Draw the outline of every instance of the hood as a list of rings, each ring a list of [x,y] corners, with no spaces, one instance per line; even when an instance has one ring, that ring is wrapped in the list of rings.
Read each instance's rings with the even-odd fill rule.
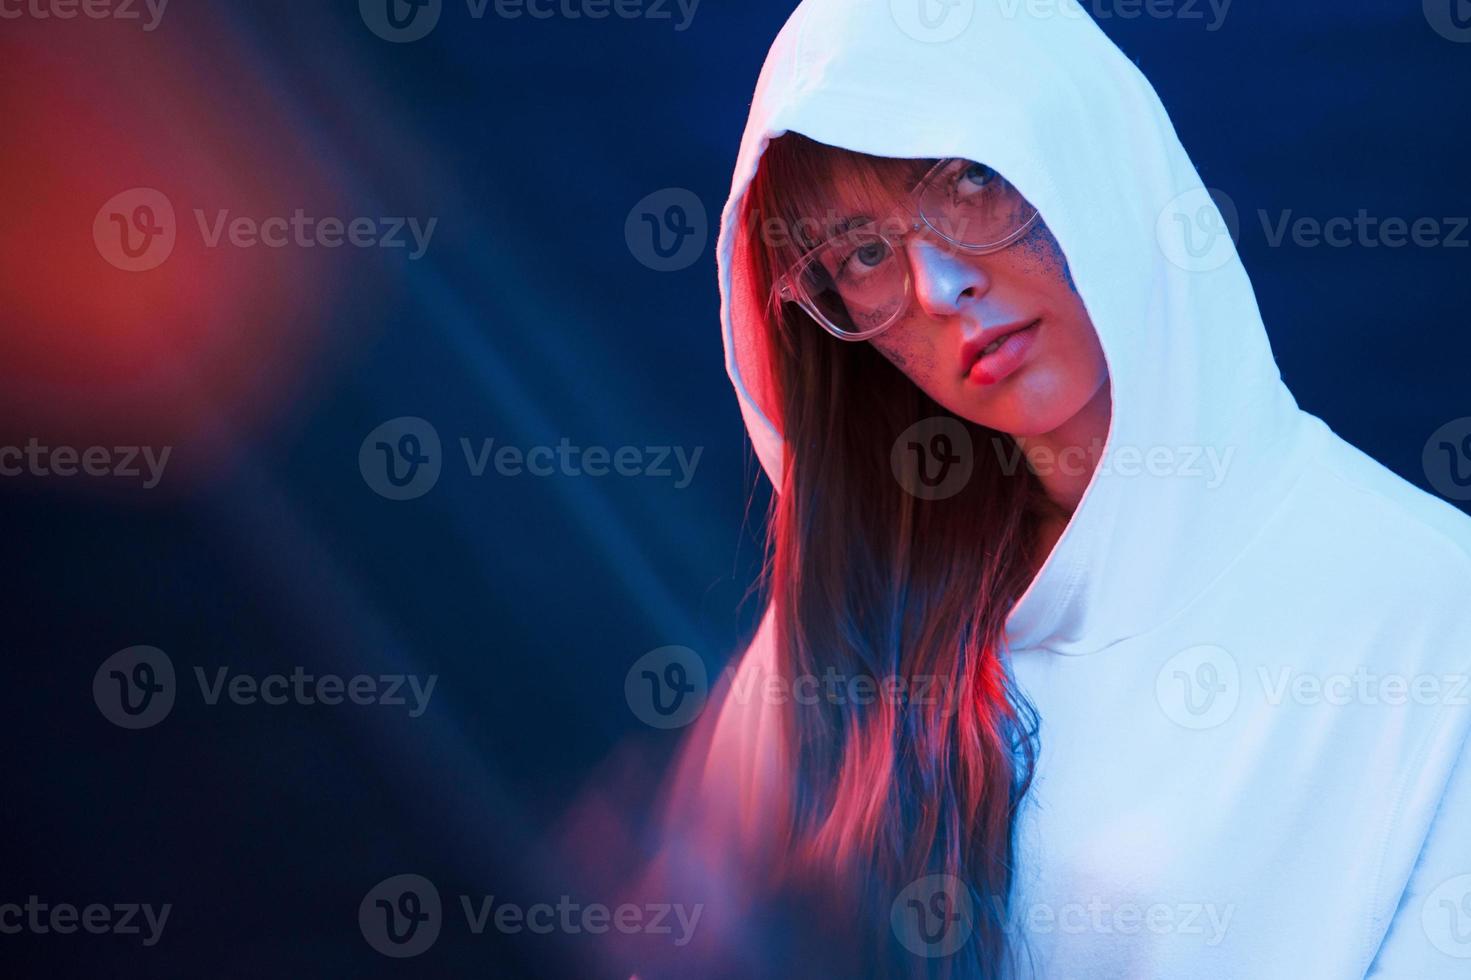
[[[781,486],[782,423],[773,400],[757,310],[750,309],[737,247],[745,195],[769,141],[790,130],[833,146],[889,158],[964,157],[995,167],[1036,206],[1062,248],[1103,347],[1112,382],[1113,416],[1103,458],[1067,528],[1007,621],[1008,647],[1087,655],[1154,627],[1189,605],[1237,555],[1300,471],[1309,427],[1279,375],[1251,286],[1220,211],[1199,178],[1152,86],[1073,0],[1048,4],[959,2],[940,7],[935,21],[925,0],[807,0],[796,9],[772,45],[760,75],[721,222],[717,258],[726,362],[756,454],[775,487]]]

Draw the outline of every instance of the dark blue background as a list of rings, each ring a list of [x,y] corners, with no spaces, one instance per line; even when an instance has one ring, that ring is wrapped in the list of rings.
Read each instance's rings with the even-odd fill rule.
[[[173,902],[174,910],[158,947],[115,936],[0,936],[6,976],[595,976],[597,949],[585,937],[468,935],[448,924],[437,946],[416,960],[391,961],[370,950],[356,928],[357,903],[388,874],[418,872],[436,881],[443,895],[494,894],[512,901],[603,900],[600,871],[559,847],[567,824],[633,747],[656,770],[678,739],[640,724],[623,699],[623,675],[638,656],[665,643],[692,646],[715,671],[736,651],[758,609],[741,601],[757,567],[764,494],[723,369],[712,239],[760,61],[791,5],[750,0],[704,0],[687,32],[666,20],[470,20],[457,0],[425,41],[391,46],[366,31],[353,2],[176,4],[155,36],[158,44],[224,46],[292,109],[258,141],[306,141],[360,213],[440,215],[432,248],[420,263],[384,256],[345,261],[303,384],[187,492],[91,491],[36,478],[0,480],[5,529],[4,840],[0,901]],[[1241,244],[1285,378],[1303,406],[1407,479],[1427,487],[1420,454],[1432,430],[1471,411],[1465,310],[1471,302],[1471,249],[1270,247],[1256,215],[1447,217],[1471,214],[1466,174],[1471,47],[1438,37],[1415,2],[1235,2],[1218,32],[1195,20],[1109,19],[1104,26],[1154,83],[1207,184],[1229,193],[1242,214]],[[191,689],[194,665],[243,672],[438,673],[438,687],[422,719],[384,708],[206,706]],[[458,455],[459,436],[503,442],[704,447],[694,483],[625,478],[469,478]],[[185,677],[178,705],[159,727],[132,733],[108,724],[90,699],[91,676],[106,655],[136,643],[162,647]],[[367,489],[356,465],[359,442],[381,421],[405,414],[433,421],[450,457],[437,488],[417,501],[389,502]],[[624,241],[624,220],[638,199],[665,186],[693,190],[711,218],[710,244],[691,268],[661,274],[637,262]],[[635,809],[654,784],[638,768],[613,782]],[[62,24],[4,23],[0,30],[62,44]],[[9,419],[6,434],[24,438],[25,419]]]

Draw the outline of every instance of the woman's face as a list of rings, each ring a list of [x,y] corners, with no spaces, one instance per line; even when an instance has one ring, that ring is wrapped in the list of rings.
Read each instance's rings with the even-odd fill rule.
[[[914,287],[913,301],[903,318],[869,342],[935,401],[962,418],[1014,436],[1027,437],[1055,432],[1090,403],[1107,381],[1107,366],[1094,327],[1074,286],[1062,250],[1040,217],[1021,240],[997,252],[978,255],[947,248],[934,237],[911,235],[906,248]],[[979,355],[980,350],[1015,328],[994,353]]]
[[[868,341],[936,402],[965,419],[1022,438],[1056,432],[1098,394],[1108,377],[1103,351],[1058,243],[1039,215],[1019,239],[998,252],[976,253],[954,248],[928,228],[908,233],[896,262],[908,262],[913,298],[899,320]],[[834,231],[884,215],[888,230],[908,230],[914,201],[899,188],[909,186],[917,169],[931,166],[923,160],[883,160],[888,176],[879,182],[839,168],[844,177],[831,176],[815,201],[824,203]],[[998,181],[996,172],[973,165],[953,175],[955,200],[964,198],[979,208],[983,173]],[[848,281],[861,291],[864,274],[870,286],[879,282],[860,252],[833,264],[856,271]],[[1002,182],[1018,221],[1034,211],[1014,188]],[[975,221],[985,212],[955,209],[946,221]],[[1000,337],[1000,349],[989,350]]]

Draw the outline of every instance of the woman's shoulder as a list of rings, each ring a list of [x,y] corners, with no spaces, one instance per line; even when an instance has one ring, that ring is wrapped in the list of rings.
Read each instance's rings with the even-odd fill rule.
[[[1471,518],[1450,502],[1415,485],[1340,436],[1320,420],[1314,419],[1318,433],[1315,470],[1320,481],[1331,483],[1340,492],[1334,496],[1346,507],[1356,505],[1361,511],[1374,513],[1383,524],[1363,530],[1380,537],[1386,534],[1411,535],[1417,543],[1430,542],[1444,546],[1444,557],[1454,568],[1471,569]],[[1421,465],[1428,483],[1445,498],[1471,499],[1471,418],[1463,419],[1465,433],[1460,441],[1447,434],[1431,434],[1422,450]]]
[[[1339,570],[1374,588],[1380,601],[1392,606],[1396,599],[1471,616],[1471,518],[1445,499],[1414,485],[1342,438],[1317,419],[1318,436],[1314,461],[1302,490],[1298,519],[1322,529],[1328,535],[1353,547],[1327,550],[1349,564]],[[1425,448],[1422,461],[1428,482],[1443,494],[1463,493],[1471,499],[1471,457],[1458,456],[1466,446],[1440,445],[1433,435]],[[1471,440],[1471,421],[1465,426]]]

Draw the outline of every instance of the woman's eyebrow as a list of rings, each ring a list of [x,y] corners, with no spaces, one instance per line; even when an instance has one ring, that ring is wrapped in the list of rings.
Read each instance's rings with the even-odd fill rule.
[[[864,214],[857,214],[844,217],[829,224],[826,230],[829,236],[840,235],[857,226],[870,223],[874,220],[871,216]]]

